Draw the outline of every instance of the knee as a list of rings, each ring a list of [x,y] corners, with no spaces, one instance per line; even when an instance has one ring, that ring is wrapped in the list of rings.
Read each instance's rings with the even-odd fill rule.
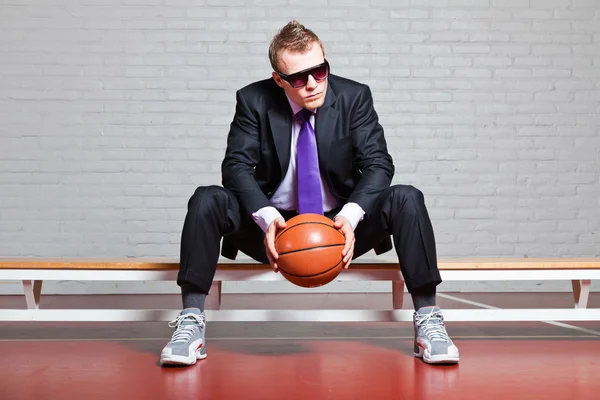
[[[425,207],[424,196],[422,191],[411,185],[396,185],[391,187],[392,195],[394,203],[394,206],[398,207],[404,211],[422,211]]]
[[[200,212],[205,211],[214,211],[215,207],[226,206],[228,199],[228,194],[224,188],[214,185],[208,186],[200,186],[195,190],[188,203],[188,210],[194,209]]]

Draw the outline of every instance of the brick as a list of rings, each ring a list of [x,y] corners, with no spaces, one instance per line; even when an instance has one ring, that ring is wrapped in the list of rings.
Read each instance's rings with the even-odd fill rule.
[[[535,8],[547,9],[566,8],[571,5],[571,0],[530,0],[530,7]]]
[[[529,55],[531,51],[531,46],[528,44],[514,44],[510,43],[508,44],[495,44],[491,45],[489,51],[490,55],[497,56],[497,55],[506,56]]]
[[[573,2],[573,7],[578,8],[588,8],[597,9],[598,5],[597,1],[595,0],[572,0]]]
[[[442,45],[430,45],[414,44],[416,45],[411,45],[411,49],[412,53],[420,56],[427,55],[433,56],[434,55],[438,56],[444,54],[449,54],[452,52],[452,48],[450,46]]]
[[[431,61],[429,57],[407,55],[409,56],[392,56],[391,61],[392,66],[405,66],[424,67],[428,67],[431,65]]]
[[[553,43],[553,37],[547,34],[535,33],[516,33],[511,35],[512,42],[531,43]]]
[[[521,0],[491,0],[494,7],[498,7],[517,8],[525,8],[529,5],[525,2]]]
[[[509,57],[474,57],[472,60],[474,66],[478,67],[487,66],[499,67],[511,65],[512,61]]]
[[[389,39],[386,35],[384,40],[381,39],[384,36],[378,35],[381,36],[379,40],[375,37],[371,36],[370,39],[368,36],[364,38],[364,41],[387,41],[406,43],[421,43],[426,41],[429,35],[418,33],[401,33],[399,34],[393,34]],[[359,35],[359,37],[363,37],[363,35]]]
[[[486,45],[462,44],[452,45],[452,52],[456,54],[485,54],[490,52],[490,46]]]
[[[544,68],[536,67],[532,69],[534,78],[563,78],[570,77],[573,72],[569,69],[558,69]]]
[[[478,68],[457,68],[454,72],[454,77],[465,78],[489,78],[492,76],[492,72],[490,70]]]
[[[531,22],[527,21],[497,21],[490,24],[490,29],[493,31],[498,31],[508,33],[510,32],[512,39],[516,35],[523,34],[523,32],[529,32],[531,29]]]
[[[405,9],[407,10],[399,9],[392,9],[391,12],[391,18],[406,19],[425,19],[429,17],[429,11],[425,10],[415,9]]]
[[[592,65],[593,61],[591,57],[554,57],[552,60],[552,64],[556,66],[563,67],[588,67]]]
[[[572,48],[567,45],[553,45],[537,44],[533,44],[531,49],[533,54],[542,56],[547,55],[568,55],[572,53]]]
[[[438,31],[446,31],[449,29],[450,23],[446,21],[424,22],[418,21],[414,21],[410,23],[410,30],[415,31],[423,31],[427,32]]]
[[[571,23],[568,21],[559,21],[552,20],[548,21],[534,21],[531,31],[535,32],[569,32],[571,29]]]
[[[441,32],[433,32],[428,35],[429,40],[434,43],[439,42],[469,42],[470,37],[468,32],[452,32],[445,31]]]
[[[434,85],[435,89],[457,89],[466,90],[473,89],[476,84],[473,82],[462,79],[458,79],[450,80],[444,79],[446,80],[437,80]]]
[[[446,77],[450,76],[451,72],[449,69],[435,68],[430,68],[426,69],[413,69],[412,73],[414,77],[424,77],[429,78],[442,77]]]
[[[540,92],[536,93],[534,98],[536,102],[567,102],[571,101],[574,97],[573,93],[565,91],[551,91],[547,92]]]
[[[414,99],[417,101],[450,101],[451,99],[451,95],[450,93],[438,92],[422,92],[418,93],[414,93]]]
[[[450,22],[450,33],[454,32],[467,31],[490,31],[490,23],[488,22],[476,20],[470,20],[467,18],[462,18],[459,20],[455,20]]]
[[[411,0],[409,4],[420,7],[446,7],[448,4],[448,0]]]
[[[473,62],[471,58],[461,57],[441,57],[433,59],[433,65],[440,67],[466,67],[470,66]]]
[[[479,33],[471,33],[468,40],[472,42],[487,42],[485,43],[494,42],[510,42],[510,35],[507,33],[499,33],[495,32],[487,33],[483,33],[477,32]]]
[[[553,18],[554,10],[527,9],[518,9],[520,10],[515,10],[511,12],[511,16],[515,19],[536,20],[551,19]]]
[[[594,18],[594,15],[588,10],[565,10],[557,9],[554,14],[556,19],[563,19],[571,21],[582,20],[590,20]]]
[[[572,47],[574,55],[579,56],[596,56],[597,58],[599,45],[596,43],[592,44],[574,44]],[[599,37],[598,35],[594,35],[594,41],[597,42]]]

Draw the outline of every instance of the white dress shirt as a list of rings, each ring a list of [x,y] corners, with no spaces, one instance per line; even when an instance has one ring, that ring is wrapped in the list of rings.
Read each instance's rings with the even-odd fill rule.
[[[293,118],[291,137],[291,148],[289,166],[287,172],[279,186],[271,198],[272,206],[263,207],[252,214],[253,218],[263,231],[266,231],[268,227],[274,219],[282,216],[277,209],[286,210],[297,210],[297,162],[296,158],[297,152],[297,141],[301,125]],[[364,216],[364,211],[357,203],[346,203],[337,215],[345,217],[350,223],[354,230]],[[323,210],[326,212],[332,210],[338,206],[336,199],[331,193],[321,175],[321,180],[320,184],[323,202]],[[299,111],[303,108],[288,98],[294,116]],[[313,127],[315,126],[315,115],[314,111],[310,118],[310,122]],[[283,132],[277,132],[274,134],[283,134]]]

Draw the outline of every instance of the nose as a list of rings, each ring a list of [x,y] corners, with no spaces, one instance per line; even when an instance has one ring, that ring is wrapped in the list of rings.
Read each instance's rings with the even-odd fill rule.
[[[309,75],[308,78],[306,86],[307,91],[308,90],[315,90],[318,85],[317,81],[316,81],[312,75]]]

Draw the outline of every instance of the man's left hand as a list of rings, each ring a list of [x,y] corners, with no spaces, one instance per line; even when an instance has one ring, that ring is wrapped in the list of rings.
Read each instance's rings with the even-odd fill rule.
[[[353,257],[355,240],[354,231],[351,224],[345,217],[341,216],[336,216],[334,219],[334,227],[340,231],[344,236],[346,241],[345,246],[342,252],[344,267],[346,269],[348,268]]]

